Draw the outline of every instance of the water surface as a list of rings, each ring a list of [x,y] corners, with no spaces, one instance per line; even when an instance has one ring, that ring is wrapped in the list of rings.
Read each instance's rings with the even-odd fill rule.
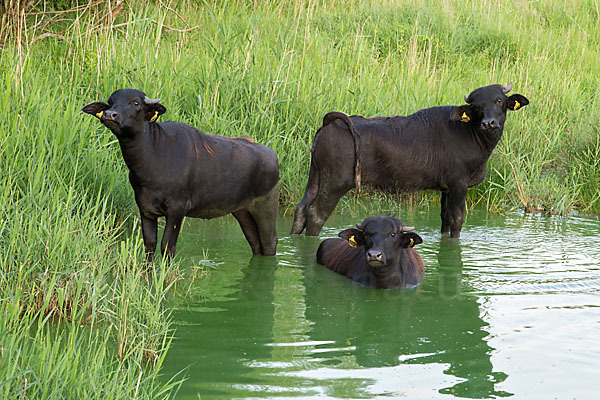
[[[171,376],[184,368],[187,378],[178,395],[178,399],[221,399],[312,398],[376,399],[383,398],[434,399],[441,398],[596,399],[600,392],[600,221],[591,217],[548,217],[517,212],[501,215],[473,209],[469,214],[460,240],[440,236],[439,232],[439,209],[431,208],[399,215],[408,225],[414,225],[425,242],[417,248],[427,266],[422,285],[415,289],[383,291],[363,288],[315,263],[315,254],[320,240],[332,236],[370,215],[333,215],[319,238],[287,236],[292,218],[279,215],[279,249],[276,257],[253,257],[235,220],[231,217],[208,221],[186,219],[177,253],[189,268],[207,262],[211,275],[195,283],[191,292],[174,296],[170,303],[174,310],[176,336],[166,360],[165,376]]]

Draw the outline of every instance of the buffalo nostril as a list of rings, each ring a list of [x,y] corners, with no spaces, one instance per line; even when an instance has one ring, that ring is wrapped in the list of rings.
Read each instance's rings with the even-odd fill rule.
[[[367,255],[370,260],[376,260],[378,261],[382,259],[382,253],[378,251],[368,251]]]
[[[498,126],[498,125],[495,120],[491,119],[493,120],[483,121],[482,121],[481,125],[483,129],[497,128]]]
[[[108,111],[104,112],[103,116],[105,119],[114,120],[118,115],[118,113],[114,111]]]

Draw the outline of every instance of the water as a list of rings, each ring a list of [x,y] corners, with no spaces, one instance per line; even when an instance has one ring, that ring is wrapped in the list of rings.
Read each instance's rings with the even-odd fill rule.
[[[470,211],[460,240],[440,237],[439,230],[439,210],[413,211],[400,216],[407,224],[415,226],[425,242],[417,247],[427,267],[420,288],[388,291],[363,288],[315,263],[315,255],[319,242],[369,215],[331,217],[320,238],[288,237],[292,218],[280,216],[278,254],[275,258],[253,257],[234,218],[205,221],[188,220],[181,235],[178,254],[190,266],[199,264],[207,250],[211,275],[197,282],[189,293],[171,298],[177,336],[166,359],[165,376],[171,376],[184,368],[187,379],[176,398],[180,399],[264,399],[268,398],[433,399],[441,398],[597,399],[600,394],[600,220],[584,217],[547,217],[516,212],[504,215],[490,214],[480,210]]]

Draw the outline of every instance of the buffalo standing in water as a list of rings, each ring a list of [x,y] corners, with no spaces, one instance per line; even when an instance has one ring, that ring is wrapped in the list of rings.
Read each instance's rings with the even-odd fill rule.
[[[405,226],[400,220],[390,217],[371,217],[356,225],[358,229],[346,229],[338,234],[341,238],[330,238],[322,242],[317,251],[317,262],[363,286],[384,289],[396,289],[417,286],[424,271],[424,264],[422,258],[413,247],[418,244],[422,243],[422,238],[415,233],[411,232],[414,228]]]
[[[179,232],[184,216],[208,219],[231,214],[237,219],[254,254],[275,255],[277,242],[276,223],[279,172],[277,156],[273,150],[248,138],[230,138],[206,134],[189,125],[177,122],[156,123],[156,118],[167,110],[156,100],[149,99],[142,90],[122,89],[114,92],[108,99],[108,103],[94,102],[84,107],[82,111],[98,118],[118,139],[125,162],[130,171],[129,177],[140,212],[144,244],[148,261],[152,260],[157,242],[157,218],[166,215],[166,224],[161,244],[161,252],[169,257],[174,256]]]
[[[409,116],[366,118],[359,116],[350,116],[337,112],[328,113],[313,140],[309,178],[304,196],[296,209],[291,234],[300,234],[306,227],[306,234],[316,236],[342,196],[353,187],[360,189],[361,181],[377,189],[411,191],[431,189],[441,191],[441,233],[450,233],[452,237],[460,237],[464,217],[467,189],[482,182],[486,173],[486,162],[502,136],[507,110],[519,110],[530,102],[520,94],[506,95],[512,88],[512,83],[505,87],[497,84],[479,88],[465,97],[466,105],[458,106],[441,106],[424,109]]]

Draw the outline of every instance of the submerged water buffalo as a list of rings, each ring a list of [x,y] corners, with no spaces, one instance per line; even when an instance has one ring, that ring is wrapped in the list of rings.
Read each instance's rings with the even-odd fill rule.
[[[497,84],[479,88],[464,98],[467,104],[460,106],[441,106],[424,109],[408,116],[365,118],[361,116],[348,116],[339,112],[332,112],[325,115],[323,125],[317,132],[313,141],[309,178],[304,196],[296,209],[291,234],[300,234],[306,228],[306,235],[317,235],[339,200],[346,192],[355,187],[360,188],[361,182],[378,189],[409,191],[432,189],[442,192],[441,205],[442,233],[450,233],[452,237],[459,237],[464,219],[467,189],[482,182],[486,173],[486,162],[502,136],[507,110],[518,110],[530,102],[520,94],[506,95],[512,88],[512,82],[506,87]]]
[[[248,138],[231,138],[205,134],[191,126],[176,122],[154,122],[167,109],[156,99],[149,99],[142,90],[122,89],[112,93],[107,103],[95,102],[84,107],[82,111],[98,118],[118,139],[124,160],[130,171],[129,178],[141,216],[143,238],[148,261],[152,261],[157,241],[157,218],[166,215],[166,223],[160,250],[170,258],[174,256],[179,232],[184,216],[208,219],[232,213],[237,220],[254,254],[275,255],[277,242],[276,225],[279,174],[278,159],[273,150]]]
[[[357,229],[346,229],[338,234],[341,238],[332,238],[324,240],[320,245],[317,252],[317,262],[331,270],[345,276],[353,281],[366,287],[385,289],[396,289],[417,286],[424,271],[423,259],[413,247],[418,244],[422,243],[422,238],[415,233],[411,232],[414,228],[405,226],[400,220],[390,217],[370,217],[357,225]]]

